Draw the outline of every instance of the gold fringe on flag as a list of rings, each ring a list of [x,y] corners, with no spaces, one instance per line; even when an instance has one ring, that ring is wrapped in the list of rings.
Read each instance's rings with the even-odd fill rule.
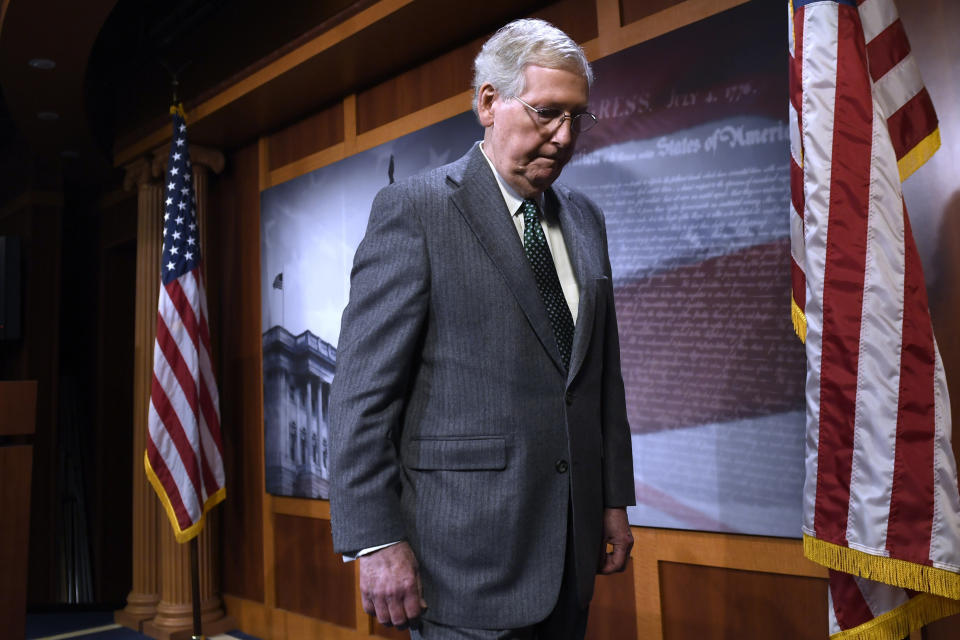
[[[861,625],[831,635],[829,640],[901,640],[911,633],[936,620],[960,613],[960,602],[927,594],[921,594],[909,600],[904,604]]]
[[[198,521],[191,526],[185,529],[180,528],[175,512],[168,495],[160,480],[151,466],[147,452],[145,450],[144,457],[145,470],[149,480],[162,504],[172,526],[175,538],[178,543],[185,543],[200,534],[203,529],[207,512],[225,499],[226,495],[225,487],[221,487],[218,491],[208,497],[203,508],[203,513]]]
[[[960,601],[960,574],[931,566],[923,565],[888,557],[877,556],[814,538],[804,534],[804,553],[807,558],[828,568],[906,589],[932,594]]]
[[[169,111],[170,115],[179,114],[183,119],[185,123],[187,119],[186,114],[184,109],[182,103],[178,103],[171,106]]]
[[[905,181],[911,175],[918,169],[938,150],[941,145],[941,141],[939,127],[930,134],[902,157],[898,162],[898,166],[901,182]]]
[[[807,326],[805,314],[800,309],[792,295],[791,296],[791,315],[794,329],[801,342],[805,343],[806,338]]]

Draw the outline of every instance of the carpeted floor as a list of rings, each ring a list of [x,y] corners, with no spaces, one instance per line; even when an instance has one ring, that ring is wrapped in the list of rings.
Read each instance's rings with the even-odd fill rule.
[[[113,611],[84,611],[78,612],[33,613],[27,615],[26,626],[26,639],[31,640],[63,640],[75,638],[82,640],[145,640],[149,637],[113,623]],[[259,639],[239,631],[232,631],[226,634],[208,637],[207,640],[259,640]]]

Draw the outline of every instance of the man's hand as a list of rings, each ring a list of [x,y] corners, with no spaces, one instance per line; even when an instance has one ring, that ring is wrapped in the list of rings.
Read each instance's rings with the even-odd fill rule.
[[[599,567],[599,574],[609,574],[623,571],[626,566],[630,551],[633,545],[633,538],[630,529],[625,508],[605,508],[603,519],[603,542]],[[612,545],[612,552],[607,552],[607,545]]]
[[[422,611],[427,608],[427,604],[423,598],[416,557],[407,542],[401,542],[357,558],[363,610],[370,614],[375,615],[381,624],[403,629],[416,624]]]

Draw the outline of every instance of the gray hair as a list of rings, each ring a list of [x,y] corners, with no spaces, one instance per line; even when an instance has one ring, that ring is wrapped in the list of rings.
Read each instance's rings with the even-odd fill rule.
[[[529,64],[555,69],[563,69],[582,76],[590,87],[593,81],[593,72],[584,52],[568,35],[548,22],[538,19],[520,19],[511,22],[500,29],[485,43],[475,59],[473,85],[474,92],[473,109],[477,111],[477,100],[481,86],[488,83],[494,87],[502,98],[515,97],[524,91],[524,70]]]

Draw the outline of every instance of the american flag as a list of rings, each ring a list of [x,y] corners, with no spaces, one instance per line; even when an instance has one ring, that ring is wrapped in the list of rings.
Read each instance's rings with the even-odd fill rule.
[[[806,556],[830,569],[830,631],[833,638],[901,638],[931,621],[960,611],[960,502],[955,461],[950,443],[951,425],[945,376],[933,332],[921,266],[900,184],[939,147],[938,123],[892,0],[793,0],[789,5],[793,303],[794,325],[807,347],[807,445],[803,533]]]
[[[191,162],[186,139],[186,127],[182,106],[172,107],[173,133],[166,176],[164,230],[160,289],[145,464],[147,474],[167,512],[178,542],[186,542],[202,531],[205,512],[225,498],[218,393],[212,367],[206,296],[202,274],[195,192],[192,182]]]

